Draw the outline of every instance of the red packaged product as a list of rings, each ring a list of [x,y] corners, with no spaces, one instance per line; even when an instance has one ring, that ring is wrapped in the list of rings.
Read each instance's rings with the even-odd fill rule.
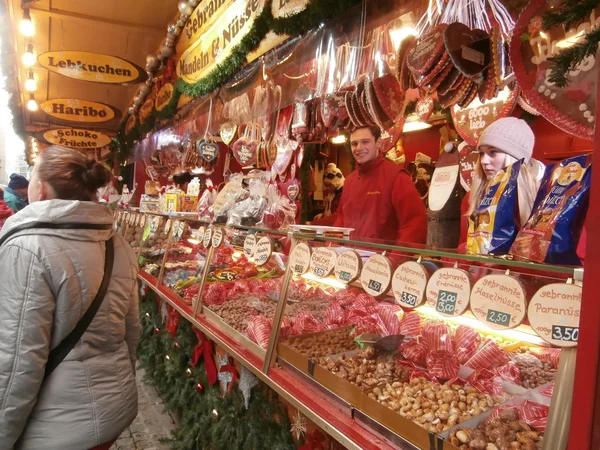
[[[460,364],[455,356],[450,352],[442,350],[437,351],[430,351],[426,358],[426,363],[429,374],[439,379],[448,380],[457,377],[460,368]]]
[[[503,393],[502,384],[502,379],[498,377],[491,371],[487,369],[484,369],[480,371],[476,371],[471,374],[467,380],[469,384],[477,389],[481,392],[486,393],[493,395],[499,395]]]
[[[377,301],[371,296],[364,293],[360,293],[356,298],[354,305],[354,309],[361,309],[365,311],[370,314],[376,312],[379,305]]]
[[[533,348],[529,351],[534,354],[541,360],[549,362],[554,368],[558,368],[559,363],[560,359],[561,349],[555,348]]]
[[[424,325],[421,333],[431,351],[443,350],[453,355],[454,353],[454,343],[450,334],[449,328],[444,323],[438,322],[429,322]]]
[[[248,325],[246,331],[249,338],[265,350],[268,346],[271,331],[272,326],[270,321],[263,316],[256,315],[250,317],[248,321]]]
[[[410,312],[403,317],[400,324],[400,334],[409,337],[416,336],[420,334],[422,329],[423,323],[423,319],[418,313],[414,312]]]
[[[347,320],[347,314],[345,310],[337,303],[333,303],[328,306],[324,313],[324,328],[329,329],[337,328],[341,327],[345,325]]]
[[[385,326],[387,330],[387,335],[393,335],[400,334],[400,320],[404,314],[402,309],[397,305],[387,304],[383,304],[378,305],[378,314]]]
[[[553,383],[541,392],[539,393],[549,398],[551,398],[552,397],[555,384],[556,383]]]
[[[521,379],[520,370],[518,366],[512,362],[510,362],[502,366],[497,367],[493,369],[493,373],[494,373],[506,381],[514,384],[521,385]]]
[[[400,350],[401,354],[408,360],[413,362],[423,367],[427,366],[426,365],[426,359],[429,352],[429,348],[425,342],[419,342],[416,340],[410,340],[405,342],[401,345]]]
[[[509,360],[508,356],[506,355],[494,340],[489,339],[484,344],[465,364],[467,366],[475,370],[491,369],[498,366],[506,364]]]
[[[320,325],[316,318],[309,312],[303,311],[296,315],[293,319],[293,323],[291,335],[295,336],[320,331]]]
[[[281,323],[279,335],[280,338],[285,338],[290,336],[292,332],[293,323],[292,322],[289,318],[284,316]]]
[[[455,342],[456,355],[460,363],[463,364],[471,358],[475,354],[481,343],[481,335],[474,329],[465,325],[461,325],[456,328],[454,340]]]
[[[225,303],[228,293],[231,289],[231,283],[226,283],[212,282],[206,291],[203,295],[203,303],[207,305],[215,305]]]
[[[355,323],[356,325],[354,329],[353,336],[358,336],[365,333],[370,333],[379,334],[385,337],[387,330],[384,324],[378,314],[375,313],[368,316],[354,316],[358,319]]]

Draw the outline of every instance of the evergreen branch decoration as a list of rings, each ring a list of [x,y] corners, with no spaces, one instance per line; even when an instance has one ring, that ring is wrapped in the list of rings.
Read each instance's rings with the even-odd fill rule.
[[[600,29],[596,28],[586,34],[584,41],[579,42],[568,48],[563,50],[558,55],[548,59],[552,64],[551,74],[548,79],[552,83],[559,87],[563,87],[567,86],[569,72],[576,70],[579,65],[588,57],[595,57],[600,39]]]
[[[568,0],[560,9],[547,11],[542,18],[542,26],[544,30],[547,30],[554,26],[563,26],[566,30],[583,22],[600,3],[598,0]]]

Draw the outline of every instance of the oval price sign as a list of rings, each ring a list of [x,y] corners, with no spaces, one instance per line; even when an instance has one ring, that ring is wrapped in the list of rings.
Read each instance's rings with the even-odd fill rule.
[[[328,248],[322,247],[318,247],[312,254],[310,262],[310,269],[313,274],[318,277],[323,278],[327,277],[333,272],[337,258],[337,253],[333,250]]]
[[[296,245],[292,251],[290,255],[288,263],[293,273],[300,275],[305,273],[309,271],[311,260],[311,250],[308,244],[301,242]]]
[[[368,258],[362,270],[360,279],[362,286],[366,293],[375,297],[379,297],[386,294],[390,287],[392,276],[392,269],[391,264],[387,258],[382,255],[375,254]]]
[[[334,275],[338,280],[346,283],[350,283],[356,280],[360,275],[362,268],[362,260],[359,254],[353,250],[347,250],[340,254],[337,259],[334,271]]]
[[[427,285],[426,294],[428,304],[442,315],[451,316],[459,315],[465,312],[469,305],[471,286],[469,275],[466,271],[455,268],[441,268],[432,275]]]
[[[394,273],[392,281],[392,288],[395,299],[400,305],[409,308],[414,308],[421,305],[425,299],[425,294],[428,278],[428,272],[422,264],[414,261],[409,261],[400,265]]]
[[[223,229],[219,227],[217,227],[214,231],[213,233],[212,242],[213,247],[217,248],[222,245],[223,239]]]
[[[516,279],[507,275],[488,275],[479,279],[473,287],[471,295],[471,309],[476,318],[490,327],[494,329],[507,329],[514,328],[522,322],[526,314],[526,298],[524,289],[520,282]]]
[[[247,258],[251,258],[254,254],[256,243],[256,236],[252,234],[250,234],[245,238],[244,245],[244,253]]]
[[[203,240],[203,245],[206,249],[207,248],[210,246],[212,238],[212,229],[208,228],[207,228],[204,233]]]
[[[264,236],[258,240],[255,247],[254,258],[256,265],[260,266],[265,265],[272,253],[272,242],[270,238]]]

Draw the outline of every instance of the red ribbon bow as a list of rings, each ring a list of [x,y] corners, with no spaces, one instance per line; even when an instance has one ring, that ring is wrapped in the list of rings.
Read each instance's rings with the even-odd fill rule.
[[[228,363],[220,367],[219,372],[220,373],[226,373],[228,372],[232,374],[232,378],[228,386],[228,390],[232,390],[233,386],[233,385],[239,378],[239,374],[234,364],[232,364]]]
[[[170,305],[167,305],[167,310],[168,312],[166,320],[165,327],[172,337],[175,338],[177,331],[177,327],[179,323],[180,316],[177,310]]]
[[[297,449],[299,450],[324,450],[322,443],[324,439],[323,435],[320,431],[316,430],[312,433],[308,434],[306,438],[307,442]]]
[[[204,362],[207,378],[210,385],[217,383],[217,371],[213,356],[215,355],[214,345],[201,331],[195,330],[198,339],[198,343],[195,347],[191,363],[191,366],[196,366],[201,359],[204,358]]]

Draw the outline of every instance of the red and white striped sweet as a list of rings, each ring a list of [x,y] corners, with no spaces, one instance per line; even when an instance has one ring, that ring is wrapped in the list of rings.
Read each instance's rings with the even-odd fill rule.
[[[423,319],[418,313],[414,312],[409,312],[411,313],[405,314],[400,324],[400,334],[410,337],[420,335],[423,325]]]
[[[561,349],[555,348],[532,348],[531,351],[533,353],[541,360],[549,362],[554,368],[558,368],[559,363],[560,359]]]
[[[316,318],[309,312],[303,311],[293,317],[293,323],[291,335],[295,336],[320,331],[320,325]]]
[[[520,370],[518,366],[512,362],[510,362],[502,366],[496,367],[493,371],[494,373],[506,381],[511,383],[521,385],[521,379]]]
[[[555,384],[556,383],[552,383],[552,384],[542,391],[540,394],[550,398],[552,397]]]
[[[400,351],[403,356],[408,360],[414,362],[422,367],[426,367],[426,359],[429,352],[429,348],[425,342],[419,342],[416,340],[410,340],[401,344]]]
[[[354,329],[353,336],[358,336],[365,333],[370,333],[379,334],[383,336],[387,335],[387,330],[384,324],[381,320],[377,313],[366,316],[358,317],[355,328]]]
[[[270,335],[272,326],[270,321],[263,316],[256,315],[250,317],[248,321],[248,325],[246,331],[249,338],[260,346],[264,349],[266,349],[268,345]]]
[[[450,352],[442,350],[430,351],[426,358],[426,363],[429,374],[439,379],[448,380],[457,377],[460,368],[460,364],[455,356]]]
[[[471,358],[475,354],[481,343],[482,337],[475,329],[465,325],[459,325],[456,330],[454,339],[455,341],[456,355],[460,363],[463,364]]]
[[[387,335],[393,335],[400,334],[400,320],[404,314],[403,310],[398,305],[386,304],[378,304],[378,314],[385,326],[387,330]]]
[[[444,323],[433,321],[432,322],[428,322],[424,325],[421,333],[424,339],[432,351],[442,350],[454,355],[454,343],[450,334],[449,328]]]
[[[505,364],[510,360],[507,356],[494,340],[489,339],[484,344],[465,364],[467,366],[475,370],[490,369]]]

